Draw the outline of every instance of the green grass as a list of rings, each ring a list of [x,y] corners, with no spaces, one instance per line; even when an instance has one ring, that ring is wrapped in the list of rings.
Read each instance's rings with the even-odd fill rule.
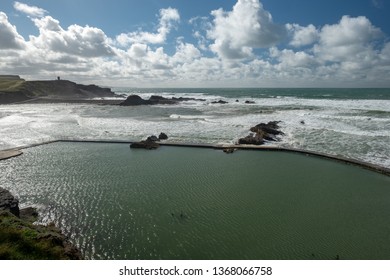
[[[19,91],[22,87],[25,82],[24,80],[14,80],[0,79],[0,91],[7,92],[12,92]]]
[[[8,212],[2,211],[0,214],[0,259],[15,260],[32,260],[36,259],[45,260],[56,259],[54,260],[77,259],[77,256],[70,252],[69,249],[64,247],[64,238],[60,232],[53,226],[38,226],[22,220]]]

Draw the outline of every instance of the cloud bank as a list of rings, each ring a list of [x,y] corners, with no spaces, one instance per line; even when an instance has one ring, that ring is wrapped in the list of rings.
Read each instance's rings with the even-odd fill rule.
[[[202,15],[184,23],[180,22],[180,12],[173,8],[160,9],[157,19],[156,28],[151,31],[137,30],[132,32],[119,34],[113,38],[108,37],[102,29],[74,24],[64,28],[58,20],[52,17],[43,9],[18,2],[14,4],[15,10],[28,16],[39,32],[36,36],[30,35],[27,40],[21,36],[6,14],[0,11],[0,74],[14,73],[20,74],[27,78],[52,78],[58,75],[78,81],[121,86],[256,86],[260,87],[277,86],[390,86],[390,44],[386,35],[365,16],[352,17],[344,16],[337,22],[315,27],[312,23],[304,27],[295,23],[275,23],[270,12],[257,0],[239,0],[228,12],[222,9],[212,10],[208,16]],[[171,38],[171,31],[177,28],[178,34],[185,23],[193,28],[192,37]]]

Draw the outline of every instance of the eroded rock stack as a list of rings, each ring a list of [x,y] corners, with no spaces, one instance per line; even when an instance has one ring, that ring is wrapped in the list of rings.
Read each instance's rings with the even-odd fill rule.
[[[278,137],[276,136],[281,135],[283,135],[283,132],[279,130],[279,121],[270,121],[272,122],[265,123],[261,123],[255,126],[250,128],[250,130],[252,133],[245,137],[238,140],[238,144],[257,145],[261,145],[265,143],[267,141],[279,141]]]

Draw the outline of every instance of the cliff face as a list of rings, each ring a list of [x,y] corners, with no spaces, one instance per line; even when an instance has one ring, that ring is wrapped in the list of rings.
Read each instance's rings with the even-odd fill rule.
[[[110,97],[117,96],[108,88],[102,88],[95,85],[85,85],[77,84],[73,82],[65,80],[57,80],[55,81],[26,81],[23,85],[23,89],[27,92],[33,97],[46,97],[64,99],[69,99],[103,97]]]
[[[60,99],[67,100],[79,100],[100,97],[116,97],[117,95],[108,88],[104,88],[94,85],[84,85],[65,80],[37,81],[26,81],[16,76],[0,76],[0,104],[4,104],[25,101],[38,98],[45,99],[52,99],[56,100]]]
[[[19,201],[8,191],[2,188],[0,188],[0,210],[8,211],[14,215],[18,217],[19,217],[20,212],[19,209]]]

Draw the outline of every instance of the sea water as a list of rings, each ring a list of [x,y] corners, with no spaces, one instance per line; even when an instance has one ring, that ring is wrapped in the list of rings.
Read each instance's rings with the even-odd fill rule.
[[[304,149],[338,155],[380,165],[389,168],[390,164],[390,89],[172,89],[146,89],[114,88],[115,92],[124,97],[135,93],[146,99],[152,95],[161,95],[165,97],[191,97],[205,99],[205,101],[189,101],[171,105],[143,106],[131,107],[90,105],[86,104],[30,104],[0,105],[0,149],[59,139],[94,139],[139,140],[164,131],[170,137],[170,141],[182,143],[198,143],[229,144],[237,142],[238,138],[247,136],[251,127],[261,122],[281,121],[280,126],[285,135],[280,138],[280,142],[267,144]],[[229,104],[211,104],[219,100],[226,100]],[[244,101],[255,102],[249,105]]]
[[[55,222],[80,250],[86,259],[338,259],[390,259],[390,223],[388,217],[390,210],[390,177],[375,173],[358,167],[305,155],[283,152],[249,151],[238,151],[232,154],[226,154],[219,150],[197,148],[162,147],[153,151],[130,149],[127,144],[66,143],[62,142],[25,149],[22,156],[0,162],[0,185],[19,197],[22,206],[33,206],[39,209],[39,223]]]

